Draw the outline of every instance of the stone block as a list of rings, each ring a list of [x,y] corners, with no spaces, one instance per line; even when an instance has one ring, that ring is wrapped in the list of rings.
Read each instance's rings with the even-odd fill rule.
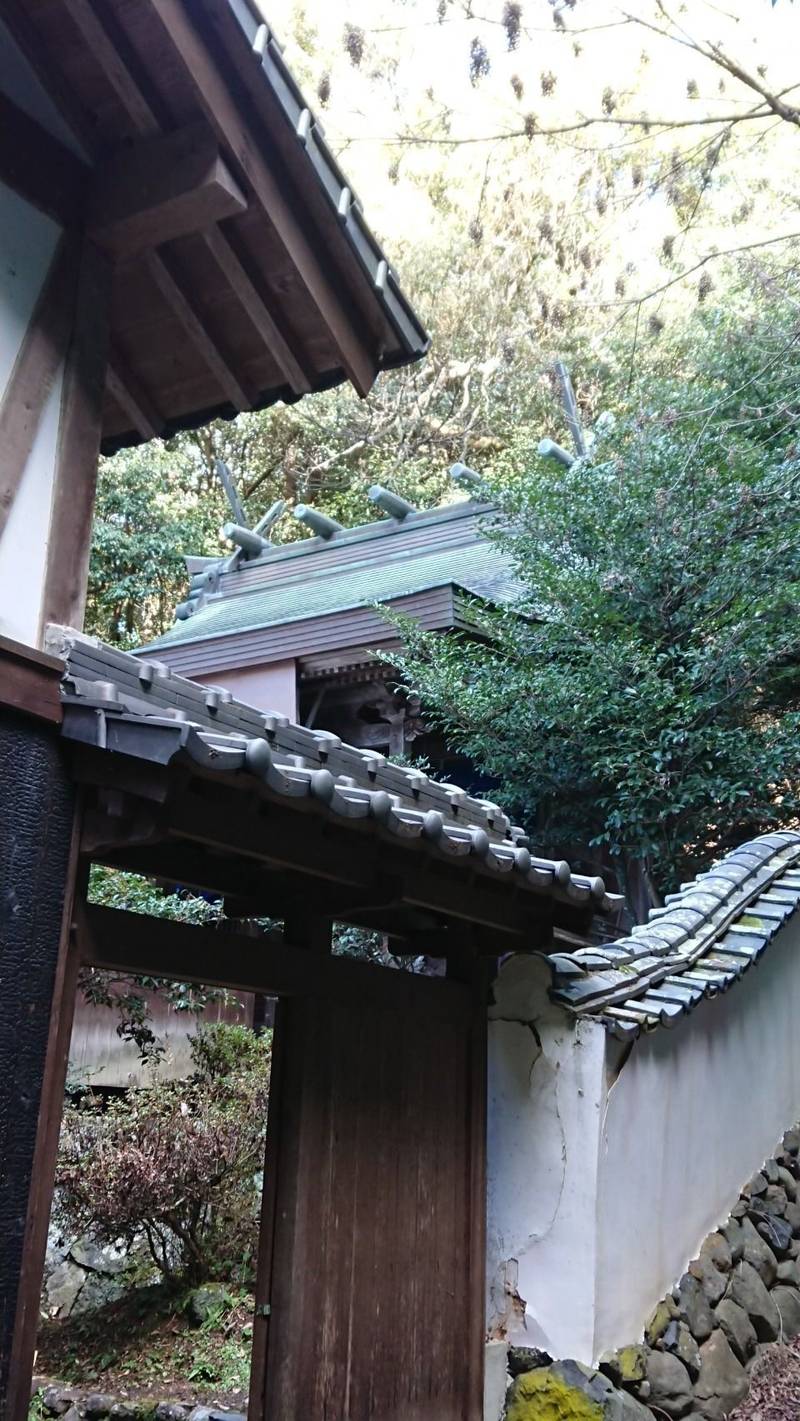
[[[600,1361],[600,1369],[616,1386],[635,1386],[646,1380],[647,1351],[642,1345],[631,1345],[606,1354]]]
[[[794,1157],[800,1155],[800,1128],[794,1128],[787,1131],[783,1137],[783,1147],[786,1152]]]
[[[694,1338],[700,1343],[710,1336],[714,1326],[714,1317],[711,1307],[699,1281],[688,1273],[681,1280],[678,1291],[677,1307],[680,1318],[685,1322]]]
[[[800,1292],[794,1287],[780,1283],[773,1289],[770,1296],[778,1311],[780,1318],[780,1334],[781,1340],[789,1340],[800,1334]]]
[[[700,1371],[694,1390],[696,1410],[708,1421],[722,1421],[744,1397],[748,1387],[746,1371],[734,1353],[723,1330],[718,1327],[700,1349],[701,1364]]]
[[[718,1269],[709,1256],[701,1254],[699,1258],[693,1260],[689,1265],[688,1271],[690,1275],[698,1280],[709,1303],[712,1308],[723,1298],[727,1284],[727,1276]]]
[[[745,1364],[755,1351],[757,1344],[756,1332],[748,1315],[741,1307],[730,1298],[724,1298],[715,1311],[716,1319],[726,1336],[734,1352],[741,1362]]]
[[[651,1346],[655,1344],[666,1330],[672,1320],[680,1317],[678,1306],[672,1298],[666,1298],[657,1304],[645,1327],[645,1340]]]
[[[743,1261],[755,1269],[766,1286],[770,1287],[775,1281],[777,1274],[777,1260],[771,1249],[757,1231],[750,1217],[742,1220],[741,1226],[744,1239]]]
[[[658,1347],[675,1355],[686,1367],[693,1382],[696,1378],[700,1368],[700,1356],[698,1344],[684,1322],[673,1320],[658,1343]]]
[[[789,1170],[783,1166],[779,1166],[779,1182],[790,1202],[795,1202],[797,1199],[797,1181]]]
[[[732,1261],[735,1265],[743,1256],[745,1242],[740,1221],[731,1215],[727,1222],[720,1231],[728,1243],[731,1250]]]
[[[647,1379],[650,1385],[650,1404],[655,1410],[663,1412],[675,1419],[685,1416],[693,1407],[693,1391],[688,1371],[682,1362],[669,1352],[654,1351],[649,1354],[647,1362]]]
[[[705,1239],[700,1249],[700,1258],[710,1260],[719,1271],[726,1273],[730,1271],[733,1263],[732,1249],[729,1241],[721,1230],[711,1234]]]
[[[754,1215],[750,1215],[755,1219],[758,1232],[773,1252],[777,1258],[788,1256],[793,1237],[791,1226],[785,1218],[767,1216],[756,1220]]]
[[[510,1346],[508,1350],[507,1366],[510,1374],[514,1377],[524,1372],[533,1370],[552,1363],[553,1359],[547,1352],[542,1349],[534,1347]]]
[[[750,1318],[759,1341],[766,1342],[774,1341],[778,1336],[780,1328],[780,1317],[776,1306],[757,1271],[747,1262],[743,1260],[732,1273],[727,1296],[747,1313]]]

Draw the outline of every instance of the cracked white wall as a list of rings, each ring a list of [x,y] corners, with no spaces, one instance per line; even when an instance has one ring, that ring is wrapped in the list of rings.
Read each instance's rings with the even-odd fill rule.
[[[661,1029],[624,1047],[588,1018],[578,1022],[548,1000],[549,970],[540,958],[512,957],[504,963],[495,985],[489,1025],[487,1304],[489,1336],[593,1364],[607,1350],[638,1340],[654,1304],[676,1283],[705,1237],[726,1218],[745,1181],[770,1154],[782,1132],[800,1117],[800,918],[779,931],[761,963],[727,995],[702,1004],[672,1030]]]
[[[607,1349],[638,1338],[652,1307],[677,1281],[707,1235],[726,1219],[744,1183],[772,1152],[782,1133],[800,1117],[800,920],[794,918],[778,933],[759,964],[725,995],[701,1004],[672,1030],[661,1029],[636,1041],[616,1083],[610,1086],[604,1120],[599,1185],[595,1358]]]
[[[549,970],[539,958],[517,957],[507,960],[494,986],[495,1004],[489,1012],[488,1209],[488,1313],[490,1334],[524,1345],[544,1347],[554,1355],[591,1360],[594,1338],[597,1171],[605,1084],[605,1031],[589,1021],[578,1023],[548,1000]]]

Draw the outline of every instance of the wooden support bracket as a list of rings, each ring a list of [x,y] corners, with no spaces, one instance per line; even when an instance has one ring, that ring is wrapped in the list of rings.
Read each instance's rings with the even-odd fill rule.
[[[173,239],[212,227],[214,223],[247,210],[247,199],[222,158],[213,132],[202,120],[167,135],[144,139],[107,159],[95,170],[87,207],[87,229],[91,237],[119,257],[128,257]]]

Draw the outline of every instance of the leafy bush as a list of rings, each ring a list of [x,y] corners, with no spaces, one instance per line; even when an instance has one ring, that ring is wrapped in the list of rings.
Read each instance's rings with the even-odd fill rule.
[[[257,1036],[245,1027],[218,1024],[202,1027],[191,1043],[194,1071],[188,1081],[153,1085],[106,1104],[94,1094],[65,1110],[56,1178],[56,1207],[61,1225],[75,1235],[87,1235],[100,1244],[145,1244],[154,1265],[168,1282],[194,1283],[216,1277],[243,1282],[251,1275],[257,1235],[258,1195],[255,1180],[263,1165],[271,1053],[271,1033]]]
[[[494,485],[501,518],[491,532],[519,574],[520,596],[515,608],[492,612],[475,604],[475,624],[483,639],[435,636],[406,625],[407,652],[398,665],[450,742],[503,784],[498,794],[523,818],[537,847],[616,866],[635,917],[643,920],[653,898],[751,834],[796,823],[800,811],[800,639],[794,612],[800,587],[800,419],[785,367],[797,364],[798,334],[795,303],[739,336],[723,312],[696,324],[694,367],[686,351],[673,352],[680,372],[642,383],[612,417],[597,421],[594,449],[567,469],[545,464],[528,448],[528,471],[520,481]]]

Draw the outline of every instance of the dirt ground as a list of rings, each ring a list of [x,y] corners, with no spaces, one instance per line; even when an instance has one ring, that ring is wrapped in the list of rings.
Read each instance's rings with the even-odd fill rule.
[[[754,1365],[751,1375],[749,1395],[731,1415],[728,1421],[800,1421],[800,1336],[787,1344],[776,1343],[765,1348]]]

